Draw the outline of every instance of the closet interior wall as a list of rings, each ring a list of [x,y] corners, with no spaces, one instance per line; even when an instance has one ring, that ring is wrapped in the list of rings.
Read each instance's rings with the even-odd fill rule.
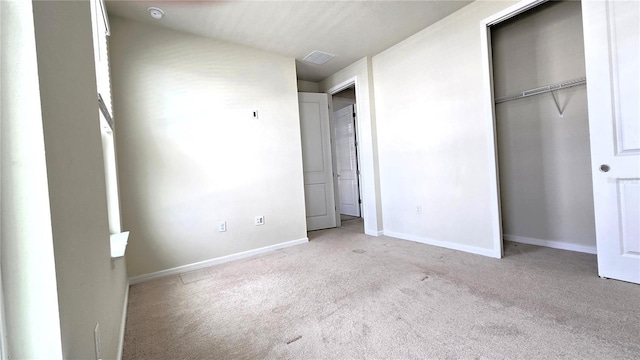
[[[564,111],[561,117],[551,92],[495,104],[503,234],[506,240],[543,244],[561,243],[564,248],[595,253],[595,232],[591,172],[586,87],[583,85],[555,92],[559,107]],[[495,99],[530,89],[585,77],[584,43],[582,29],[581,4],[577,0],[545,3],[491,28],[494,89]]]
[[[350,105],[354,105],[355,107],[356,101],[355,90],[355,86],[352,86],[340,92],[333,95],[332,98],[333,110],[334,112],[344,108]]]

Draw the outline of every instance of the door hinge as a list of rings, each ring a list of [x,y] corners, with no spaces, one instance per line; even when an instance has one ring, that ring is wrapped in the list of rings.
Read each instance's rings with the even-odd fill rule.
[[[362,204],[362,200],[360,199],[358,199],[358,203],[361,204]]]
[[[360,174],[360,170],[356,170],[356,173],[359,177]]]

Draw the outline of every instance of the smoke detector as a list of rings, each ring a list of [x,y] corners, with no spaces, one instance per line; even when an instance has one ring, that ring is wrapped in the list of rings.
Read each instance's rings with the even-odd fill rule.
[[[335,55],[319,51],[314,51],[308,55],[304,58],[303,57],[303,61],[318,65],[320,65],[324,64],[333,58]]]
[[[149,7],[147,10],[152,18],[156,19],[160,19],[164,16],[164,12],[162,9],[155,7]]]

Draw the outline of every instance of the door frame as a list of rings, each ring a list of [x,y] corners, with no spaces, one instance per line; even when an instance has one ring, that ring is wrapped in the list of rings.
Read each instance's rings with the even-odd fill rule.
[[[333,96],[338,93],[352,86],[354,87],[356,97],[354,107],[356,115],[355,128],[355,138],[357,145],[361,144],[360,139],[361,117],[358,115],[361,114],[359,101],[358,100],[358,86],[357,75],[346,80],[331,88],[326,92],[330,98],[330,113],[331,121],[330,121],[332,156],[334,177],[334,189],[339,190],[337,179],[336,145],[333,138],[335,121],[333,106]],[[366,221],[365,212],[366,206],[364,206],[366,200],[363,196],[362,188],[364,187],[364,184],[362,176],[362,171],[359,171],[358,177],[358,187],[359,199],[361,200],[360,207],[360,216],[365,223],[365,230],[366,228]],[[361,170],[361,153],[357,148],[356,153],[357,168]],[[341,227],[339,205],[336,208],[337,227]],[[334,196],[336,199],[336,204],[339,204],[339,195],[339,191],[334,191]]]
[[[483,87],[482,100],[485,104],[484,120],[489,145],[487,154],[490,173],[490,193],[491,203],[489,209],[492,217],[493,247],[490,256],[496,258],[502,258],[504,255],[502,225],[502,214],[500,200],[498,157],[497,128],[495,113],[495,107],[494,96],[491,37],[490,27],[527,11],[549,0],[524,0],[481,21],[480,26],[482,61]]]

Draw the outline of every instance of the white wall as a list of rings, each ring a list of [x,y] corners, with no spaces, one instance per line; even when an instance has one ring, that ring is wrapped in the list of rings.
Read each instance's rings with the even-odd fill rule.
[[[484,116],[485,105],[482,100],[483,81],[480,42],[480,21],[485,18],[513,4],[514,2],[477,1],[389,49],[373,57],[373,77],[375,81],[375,101],[379,154],[383,220],[385,234],[493,256],[497,253],[493,246],[494,233],[490,211],[491,197],[491,171],[489,151],[494,145],[489,141]],[[421,206],[422,214],[416,214],[416,206]]]
[[[55,264],[44,147],[32,5],[30,1],[0,1],[1,59],[0,88],[1,110],[0,134],[0,229],[2,289],[4,299],[6,327],[3,334],[4,358],[19,359],[62,359],[62,353]]]
[[[582,86],[559,91],[557,95],[564,117],[560,117],[551,93],[502,103],[496,105],[496,117],[502,213],[502,225],[505,236],[512,239],[525,238],[529,241],[552,241],[583,246],[595,251],[595,231],[591,173],[586,87]],[[493,67],[495,96],[499,97],[550,84],[585,77],[584,45],[580,2],[549,2],[492,28]]]
[[[94,327],[100,323],[102,358],[112,359],[117,357],[123,307],[127,285],[125,264],[122,259],[111,261],[105,180],[99,123],[90,6],[88,1],[34,1],[33,6],[40,91],[53,237],[63,355],[66,359],[95,359]]]
[[[320,91],[319,83],[315,82],[301,80],[297,80],[298,92],[306,92],[319,93]]]
[[[306,238],[301,146],[295,66],[294,59],[118,18],[111,18],[110,50],[123,228],[131,231],[127,253],[129,276],[139,276],[258,248]],[[253,218],[264,214],[265,226],[255,226]],[[226,220],[228,232],[218,232],[218,221]],[[259,110],[259,120],[251,119],[252,110]]]
[[[361,192],[363,197],[362,216],[364,220],[365,233],[370,235],[377,236],[382,234],[382,207],[380,201],[380,186],[378,170],[378,145],[376,135],[376,111],[373,103],[374,99],[371,58],[363,58],[344,69],[332,75],[320,82],[320,88],[322,92],[327,92],[350,81],[354,80],[356,84],[357,110],[358,117],[357,124],[357,131],[359,143],[359,156],[361,175]]]

